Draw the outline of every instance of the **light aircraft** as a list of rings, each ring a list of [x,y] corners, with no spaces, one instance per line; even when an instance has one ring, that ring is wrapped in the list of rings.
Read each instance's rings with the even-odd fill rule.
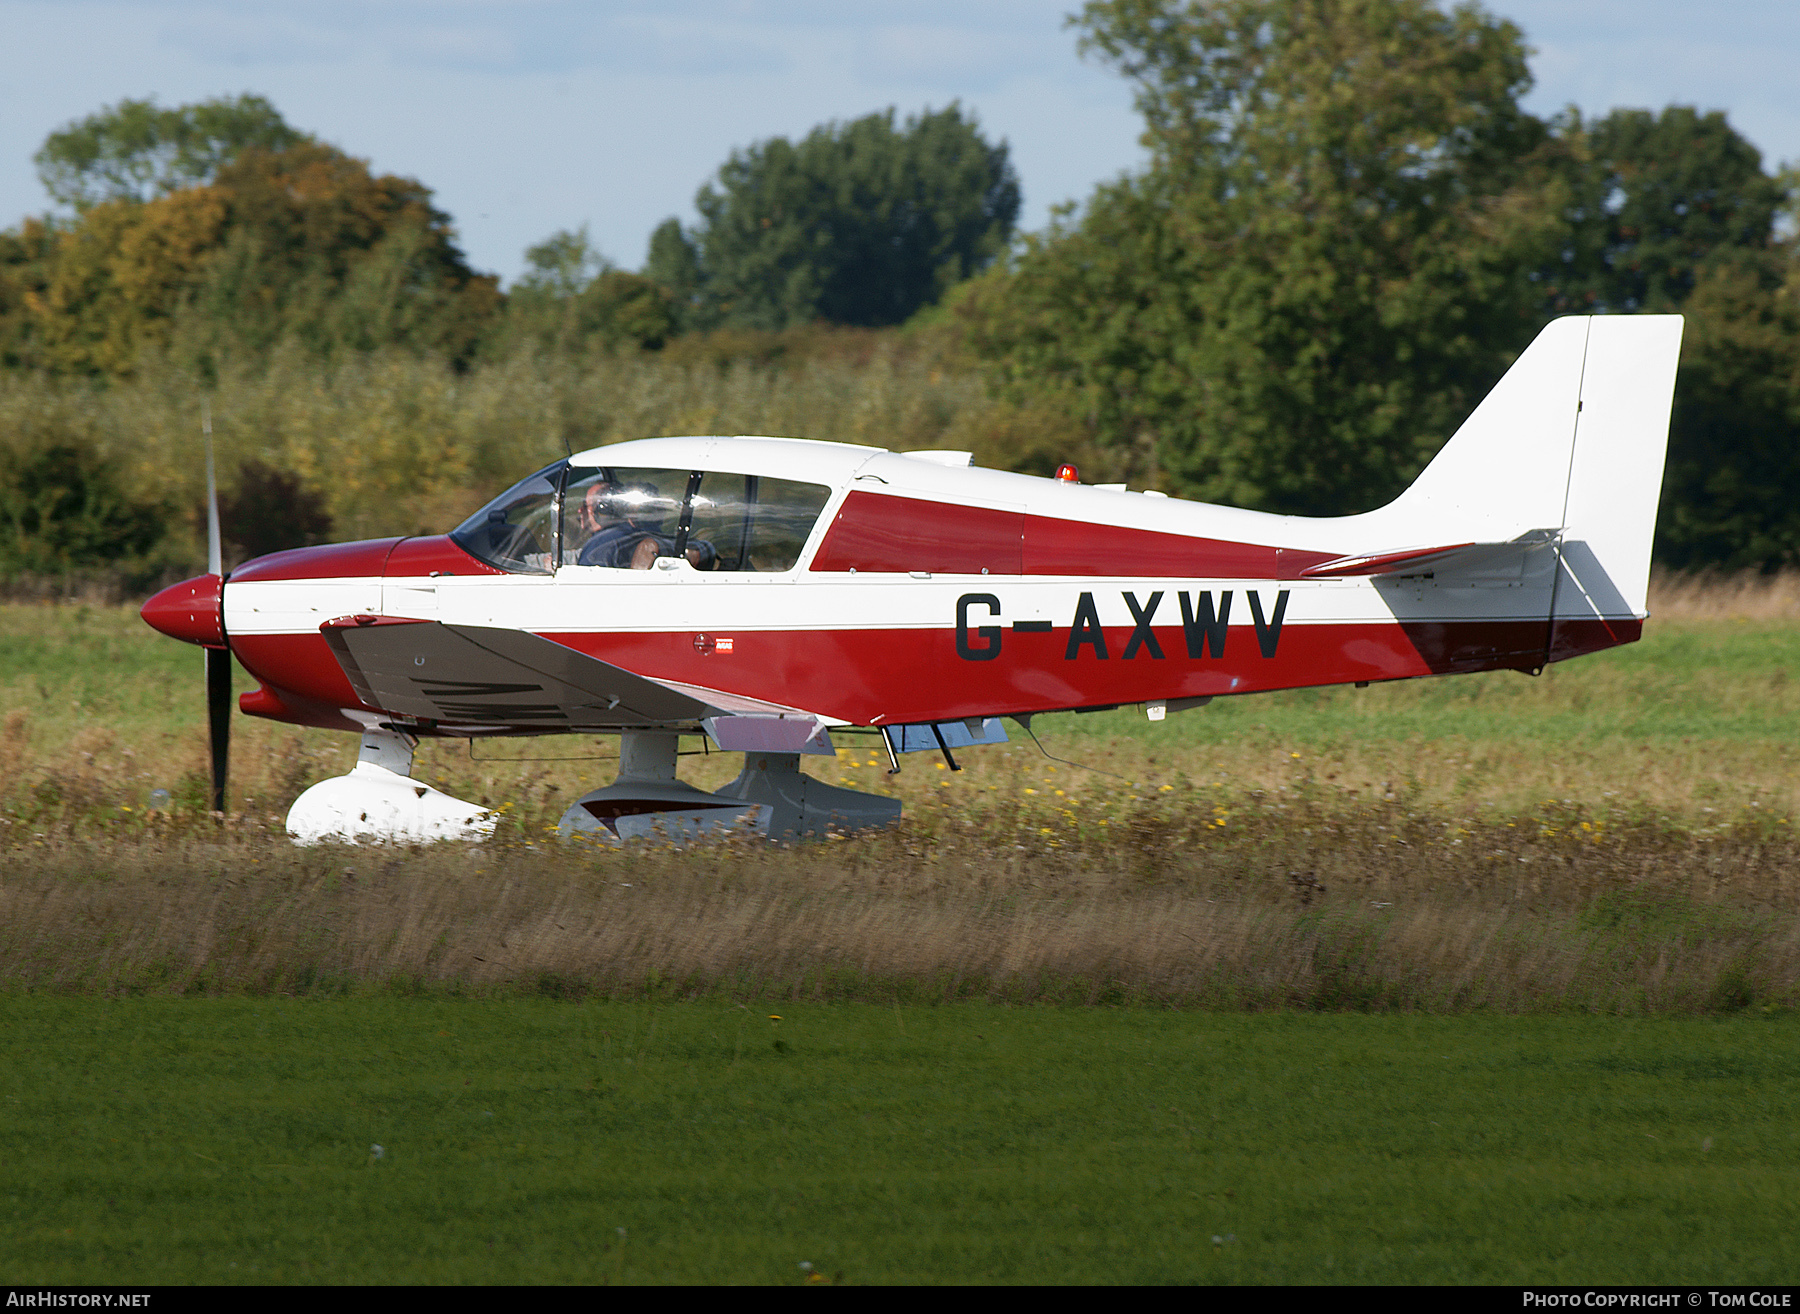
[[[158,593],[141,613],[159,631],[206,647],[216,810],[223,810],[232,655],[261,683],[238,701],[243,714],[360,734],[358,766],[303,793],[286,820],[295,839],[418,840],[486,835],[493,815],[409,778],[421,738],[618,733],[619,777],[570,806],[561,829],[611,838],[743,829],[777,838],[882,824],[899,816],[898,800],[823,784],[799,770],[803,755],[834,753],[833,734],[877,733],[896,771],[899,754],[1003,742],[1002,719],[1143,703],[1151,720],[1225,696],[1508,668],[1526,671],[1640,638],[1682,322],[1679,316],[1566,317],[1548,325],[1411,486],[1391,504],[1363,514],[1315,519],[1254,512],[1079,482],[1070,466],[1051,479],[971,467],[968,455],[763,437],[657,437],[582,451],[531,474],[449,533],[280,551],[223,574],[213,510],[208,573]],[[676,778],[679,736],[706,735],[709,747],[745,754],[743,773],[711,794]]]

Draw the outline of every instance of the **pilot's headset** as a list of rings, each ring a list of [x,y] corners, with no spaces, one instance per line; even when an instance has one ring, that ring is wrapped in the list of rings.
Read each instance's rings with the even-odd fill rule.
[[[594,529],[602,526],[616,515],[611,503],[613,485],[610,479],[603,478],[589,485],[581,494],[581,504],[583,528]]]
[[[638,482],[616,482],[600,497],[599,506],[604,512],[615,519],[629,522],[641,529],[660,530],[664,524],[679,508],[679,503],[658,491],[652,484]]]

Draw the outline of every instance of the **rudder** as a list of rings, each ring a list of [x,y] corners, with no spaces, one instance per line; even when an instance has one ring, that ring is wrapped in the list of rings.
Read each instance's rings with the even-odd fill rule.
[[[1557,618],[1640,619],[1645,615],[1651,551],[1664,467],[1673,394],[1684,322],[1680,315],[1593,317],[1588,335],[1564,511],[1563,565],[1555,601]]]

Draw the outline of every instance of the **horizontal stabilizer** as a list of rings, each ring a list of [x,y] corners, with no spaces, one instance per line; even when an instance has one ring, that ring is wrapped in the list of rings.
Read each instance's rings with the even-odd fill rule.
[[[1433,547],[1418,547],[1340,557],[1298,571],[1299,578],[1327,578],[1405,576],[1485,567],[1497,560],[1554,545],[1561,531],[1539,528],[1510,541],[1498,543],[1466,543]]]

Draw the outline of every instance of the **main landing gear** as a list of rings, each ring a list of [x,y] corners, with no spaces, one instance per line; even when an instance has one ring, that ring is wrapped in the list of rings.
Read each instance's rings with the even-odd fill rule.
[[[566,836],[582,834],[621,842],[633,838],[683,840],[729,831],[787,840],[823,835],[827,830],[855,830],[889,825],[900,817],[900,800],[832,786],[808,777],[799,770],[799,753],[748,752],[740,775],[715,793],[704,792],[675,779],[678,737],[668,732],[625,732],[621,737],[620,775],[613,784],[582,796],[565,813],[558,828]]]
[[[670,732],[622,733],[619,777],[612,784],[582,796],[562,817],[558,832],[621,842],[636,838],[680,842],[728,832],[791,840],[822,835],[828,831],[882,827],[899,819],[900,800],[829,785],[801,773],[798,753],[749,752],[739,776],[714,794],[703,791],[676,779],[678,736]],[[348,775],[321,781],[302,794],[289,811],[286,826],[290,837],[302,845],[329,841],[414,843],[487,838],[495,829],[494,813],[410,779],[415,738],[384,728],[368,728],[363,734],[357,765]]]

